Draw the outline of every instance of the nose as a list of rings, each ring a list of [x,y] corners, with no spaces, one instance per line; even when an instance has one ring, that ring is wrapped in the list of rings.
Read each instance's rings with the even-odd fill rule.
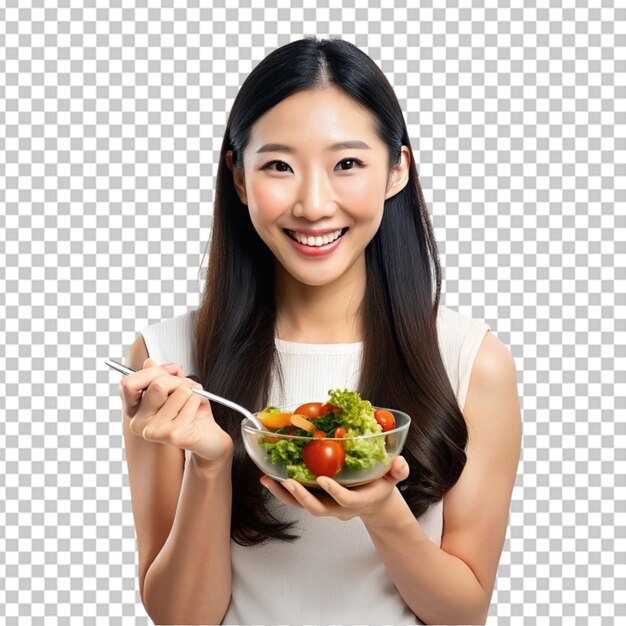
[[[336,209],[333,199],[333,190],[325,174],[316,169],[304,176],[298,190],[298,195],[294,206],[293,213],[294,217],[301,217],[311,222],[315,222],[334,214]]]

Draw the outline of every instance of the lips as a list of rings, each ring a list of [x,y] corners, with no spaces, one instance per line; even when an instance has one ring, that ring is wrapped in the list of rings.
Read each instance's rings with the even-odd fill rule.
[[[319,244],[316,243],[312,245],[307,242],[301,242],[294,236],[294,232],[289,229],[283,229],[286,235],[291,239],[298,242],[302,245],[306,245],[310,247],[319,247],[328,245],[336,241],[345,235],[348,230],[348,226],[344,228],[326,232],[322,235],[311,235],[298,231],[294,231],[303,239],[307,239],[311,238],[315,240],[326,238],[333,233],[340,231],[339,235],[335,237],[331,242],[323,242]]]
[[[325,257],[331,254],[340,247],[346,234],[349,229],[347,228],[342,229],[342,234],[335,240],[329,243],[318,245],[314,245],[302,244],[288,234],[285,229],[285,233],[294,249],[303,256],[311,258],[320,258]]]

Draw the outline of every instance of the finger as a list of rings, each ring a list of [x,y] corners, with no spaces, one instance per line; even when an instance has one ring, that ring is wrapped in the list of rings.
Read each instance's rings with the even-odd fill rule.
[[[168,374],[167,370],[157,366],[153,359],[148,358],[144,362],[144,368],[137,371],[122,378],[120,382],[120,392],[128,415],[132,417],[143,398],[143,392],[156,377]]]
[[[331,478],[327,477],[317,477],[316,481],[332,499],[343,507],[348,508],[358,507],[363,505],[363,494],[358,490],[353,490],[347,489]]]
[[[389,470],[385,476],[386,479],[391,482],[394,486],[401,481],[405,480],[409,477],[410,469],[406,461],[402,456],[398,456],[393,462]]]
[[[156,423],[160,423],[164,421],[170,421],[176,418],[178,414],[190,397],[197,395],[191,391],[191,388],[175,376],[173,378],[177,384],[173,391],[168,395],[167,399],[150,419]]]
[[[263,476],[260,480],[261,484],[265,486],[273,495],[284,503],[288,505],[302,508],[302,505],[292,496],[288,490],[284,488],[284,483],[280,483],[268,476]]]
[[[166,421],[170,421],[176,418],[181,410],[189,399],[198,394],[193,394],[190,388],[184,382],[180,382],[174,377],[178,384],[174,391],[169,395],[166,401],[150,419],[151,422],[160,423]]]
[[[144,369],[151,367],[160,367],[164,369],[169,373],[173,375],[177,372],[183,369],[181,364],[176,362],[169,362],[158,365],[154,359],[148,358],[144,363]]]
[[[282,483],[283,488],[287,490],[299,504],[305,508],[315,516],[329,515],[329,511],[327,507],[328,501],[327,499],[326,504],[317,497],[303,485],[294,479],[289,479]]]
[[[211,409],[211,405],[209,399],[199,394],[193,394],[199,396],[202,400],[202,406],[210,411],[211,415],[211,419],[214,419]],[[191,379],[187,379],[188,383],[191,388],[196,388],[203,389],[203,385]]]
[[[143,432],[143,438],[149,441],[157,441],[183,447],[185,442],[178,441],[176,437],[176,431],[180,429],[181,422],[185,422],[193,418],[200,406],[201,402],[201,398],[195,394],[192,394],[185,403],[173,419],[168,419],[165,415],[157,420],[155,420],[147,425]]]
[[[146,390],[144,391],[139,412],[149,415],[156,414],[167,401],[170,395],[172,395],[178,388],[182,387],[189,391],[190,388],[186,379],[168,374],[158,367],[152,369],[161,370],[162,374],[151,381]]]
[[[135,416],[131,420],[130,427],[132,432],[145,438],[144,429],[151,424],[160,424],[164,421],[169,421],[175,417],[192,393],[191,389],[180,379],[172,376],[165,376],[165,382],[158,379],[152,383],[144,395],[141,405]],[[168,391],[172,384],[171,380],[175,385],[172,394]],[[156,392],[152,387],[157,387]]]
[[[159,365],[164,369],[172,376],[176,376],[180,378],[185,378],[182,365],[176,362],[172,362],[170,363],[166,363]]]

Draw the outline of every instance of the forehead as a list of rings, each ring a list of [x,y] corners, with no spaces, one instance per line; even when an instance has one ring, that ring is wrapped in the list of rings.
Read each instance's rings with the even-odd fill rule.
[[[291,95],[274,106],[258,119],[252,127],[248,148],[253,154],[265,143],[278,143],[298,148],[305,147],[310,150],[318,147],[324,149],[333,143],[348,140],[360,140],[375,149],[383,149],[384,145],[377,136],[375,130],[375,119],[372,113],[349,96],[336,88],[326,88],[302,91]]]

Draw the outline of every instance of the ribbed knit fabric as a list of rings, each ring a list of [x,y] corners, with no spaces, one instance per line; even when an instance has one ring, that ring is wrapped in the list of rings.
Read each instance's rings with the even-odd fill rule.
[[[296,542],[273,542],[245,548],[231,541],[233,577],[231,603],[222,623],[245,625],[257,624],[302,626],[306,624],[422,624],[404,602],[377,553],[367,531],[359,517],[346,522],[331,517],[314,517],[302,508],[288,507],[275,498],[270,498],[271,508],[281,519],[296,520],[297,526],[293,529],[301,536]],[[313,401],[327,401],[329,389],[340,388],[356,389],[363,343],[313,344],[291,342],[275,338],[285,381],[283,391],[274,377],[269,405],[282,406]],[[440,305],[438,321],[439,342],[445,367],[460,407],[464,408],[472,366],[488,325]],[[141,329],[150,356],[158,363],[180,362],[185,374],[195,373],[191,338],[194,309],[182,315]],[[418,520],[425,533],[437,546],[441,545],[443,525],[443,499],[430,507]]]

